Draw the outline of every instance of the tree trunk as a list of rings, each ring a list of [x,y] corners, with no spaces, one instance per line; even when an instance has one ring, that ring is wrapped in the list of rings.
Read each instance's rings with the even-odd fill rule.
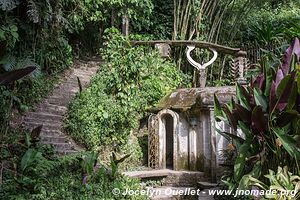
[[[115,27],[116,15],[116,13],[115,8],[112,8],[111,15],[111,27]]]
[[[122,34],[126,36],[130,35],[129,34],[129,20],[128,11],[126,8],[122,18]]]

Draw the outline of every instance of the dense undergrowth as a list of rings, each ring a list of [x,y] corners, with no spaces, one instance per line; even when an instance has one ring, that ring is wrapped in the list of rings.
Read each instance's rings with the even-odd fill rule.
[[[144,199],[144,196],[125,196],[127,195],[114,196],[111,191],[115,188],[125,192],[126,188],[136,189],[140,188],[138,181],[124,177],[115,169],[114,175],[109,169],[102,166],[94,167],[87,176],[87,166],[94,162],[87,159],[91,153],[87,152],[82,154],[58,157],[53,154],[53,149],[49,146],[39,145],[37,137],[37,132],[29,134],[18,130],[1,139],[1,146],[0,157],[1,161],[0,180],[0,199],[16,199],[23,200],[32,199],[39,200],[80,199],[84,200],[97,199],[114,199],[118,198],[131,199]],[[84,181],[85,176],[88,180]]]
[[[159,100],[162,97],[172,90],[180,86],[185,77],[175,66],[172,62],[162,59],[156,51],[145,47],[134,47],[130,46],[128,39],[115,32],[117,30],[111,30],[108,35],[109,42],[102,52],[103,57],[106,61],[106,64],[102,65],[100,71],[93,79],[90,86],[84,91],[71,103],[66,123],[66,128],[72,137],[83,144],[89,149],[100,149],[107,145],[113,145],[122,146],[127,143],[129,136],[133,134],[137,130],[139,120],[146,115],[146,109],[155,105]]]

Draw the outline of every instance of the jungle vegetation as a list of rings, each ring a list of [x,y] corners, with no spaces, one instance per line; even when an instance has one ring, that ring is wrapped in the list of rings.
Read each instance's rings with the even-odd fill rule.
[[[300,37],[300,2],[296,0],[84,0],[0,0],[0,189],[0,199],[115,199],[110,190],[116,187],[121,188],[140,188],[138,181],[126,178],[119,173],[119,168],[130,168],[142,165],[147,142],[143,140],[128,146],[129,137],[138,137],[135,133],[139,124],[147,114],[147,108],[155,105],[161,97],[176,88],[192,86],[193,69],[184,58],[185,49],[180,47],[172,49],[171,59],[160,58],[159,53],[148,47],[132,47],[129,40],[190,40],[205,41],[242,49],[248,52],[250,61],[262,67],[254,70],[252,78],[253,82],[247,89],[237,85],[237,101],[227,105],[219,105],[215,98],[217,118],[227,121],[235,129],[240,128],[246,133],[246,138],[229,137],[227,133],[221,133],[233,144],[236,155],[235,164],[228,176],[222,178],[226,188],[248,187],[257,186],[264,189],[272,187],[290,189],[299,188],[299,81],[299,42],[293,38]],[[70,135],[89,150],[81,155],[56,157],[51,147],[40,144],[36,136],[40,132],[38,128],[31,132],[10,127],[10,120],[15,115],[31,109],[34,103],[41,101],[53,88],[58,81],[61,74],[72,67],[74,60],[93,56],[101,57],[105,62],[87,89],[78,94],[69,107],[68,115],[65,121],[65,126]],[[208,72],[208,85],[225,85],[230,83],[226,67],[232,58],[222,54]],[[110,152],[117,148],[133,155],[121,161],[105,155],[107,163],[95,171],[93,167],[105,147]],[[197,51],[196,56],[200,62],[206,59],[209,54],[205,51]],[[140,196],[124,196],[125,199],[140,199],[145,198]],[[233,114],[239,111],[240,115]]]

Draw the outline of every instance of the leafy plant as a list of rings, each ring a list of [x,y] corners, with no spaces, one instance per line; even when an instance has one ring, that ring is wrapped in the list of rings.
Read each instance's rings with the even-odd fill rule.
[[[14,87],[13,83],[14,83],[20,79],[24,78],[24,77],[33,72],[36,68],[31,66],[29,66],[22,69],[15,70],[4,74],[0,74],[0,94],[3,98],[2,97],[0,101],[0,105],[7,106],[3,108],[2,107],[0,112],[2,113],[1,118],[0,118],[3,125],[2,125],[0,134],[0,138],[8,132],[8,123],[10,119],[11,115],[11,112],[14,105],[14,102],[19,100],[14,93]],[[11,88],[12,88],[12,91],[6,89]]]
[[[6,48],[7,46],[10,49],[14,47],[16,42],[19,40],[18,27],[13,23],[9,23],[6,25],[1,25],[0,28],[0,42],[4,43]],[[1,53],[0,56],[2,56]]]
[[[6,145],[7,151],[3,152],[1,150],[1,179],[3,174],[5,174],[4,178],[11,177],[13,182],[20,190],[29,192],[34,193],[38,185],[46,180],[47,175],[52,168],[54,163],[43,155],[43,149],[39,143],[39,137],[41,130],[42,126],[40,126],[34,129],[33,129],[31,133],[26,132],[23,136],[17,143],[9,144],[2,143],[1,146]]]
[[[269,174],[265,175],[265,176],[269,181],[268,185],[257,179],[252,177],[250,179],[251,185],[256,186],[257,186],[265,191],[276,191],[265,195],[265,198],[261,197],[258,199],[268,199],[285,200],[289,200],[298,199],[300,196],[299,189],[300,191],[300,177],[296,175],[293,175],[293,173],[289,172],[287,167],[282,168],[278,167],[276,174],[273,170],[269,170]]]
[[[97,162],[99,155],[99,153],[92,151],[87,153],[80,158],[79,158],[81,169],[82,167],[82,183],[85,184],[88,182],[88,177],[94,173],[96,169]]]
[[[112,30],[109,34],[108,43],[106,47],[103,51],[103,57],[107,63],[103,65],[98,73],[93,79],[90,86],[79,94],[70,106],[68,117],[66,121],[66,128],[71,135],[90,149],[95,149],[100,146],[103,146],[115,143],[118,144],[125,144],[129,136],[138,125],[138,120],[143,117],[146,109],[152,106],[159,101],[161,97],[180,85],[184,77],[182,73],[176,69],[174,64],[159,57],[158,53],[152,50],[145,48],[135,48],[130,46],[128,39],[120,35],[116,30]]]
[[[31,145],[27,146],[25,143],[26,138],[24,135],[20,140],[21,132],[14,133],[10,136],[0,141],[0,156],[1,160],[0,165],[1,176],[4,167],[3,177],[0,176],[0,199],[38,199],[45,200],[50,198],[54,200],[65,199],[113,199],[118,198],[111,193],[112,189],[119,188],[121,192],[127,189],[137,190],[141,189],[138,180],[125,177],[119,174],[113,181],[106,169],[102,166],[93,171],[89,176],[88,182],[82,185],[82,165],[78,155],[62,156],[58,156],[47,155],[39,144],[37,148],[32,145],[34,140],[30,139]],[[89,163],[94,167],[95,154],[90,154],[85,157],[84,162]],[[122,196],[119,198],[126,199],[144,199],[144,196]],[[6,147],[2,148],[3,143]],[[3,162],[7,160],[10,162]],[[92,167],[86,167],[91,169]]]
[[[238,154],[234,166],[234,176],[228,179],[226,183],[234,183],[230,186],[242,188],[247,185],[249,176],[258,178],[265,173],[267,169],[273,169],[278,166],[282,165],[286,165],[294,172],[299,172],[297,165],[300,158],[300,149],[298,145],[300,116],[299,114],[300,108],[298,103],[300,98],[299,75],[297,71],[297,66],[299,65],[300,53],[300,47],[299,40],[295,39],[291,46],[286,51],[282,65],[275,67],[268,65],[263,65],[261,74],[257,76],[250,86],[245,86],[237,85],[236,93],[237,97],[237,102],[231,100],[231,103],[221,106],[215,95],[215,114],[217,121],[222,120],[229,124],[235,133],[220,132],[223,136],[232,141]],[[235,134],[239,128],[243,133],[245,137],[240,137]]]
[[[128,154],[120,158],[117,158],[117,156],[115,152],[112,152],[111,161],[112,177],[113,180],[116,179],[117,175],[119,175],[119,164],[120,164],[126,160],[126,159],[130,157],[130,154]]]

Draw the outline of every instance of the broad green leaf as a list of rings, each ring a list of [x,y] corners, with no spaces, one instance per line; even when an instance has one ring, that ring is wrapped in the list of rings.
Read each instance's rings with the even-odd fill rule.
[[[29,133],[26,133],[25,138],[25,143],[28,148],[31,146],[31,137]]]
[[[278,137],[284,148],[290,155],[292,157],[297,158],[295,159],[300,159],[300,150],[297,146],[297,142],[294,138],[283,131],[283,129],[275,128],[273,128],[273,130],[277,137]]]
[[[280,98],[284,91],[288,85],[289,82],[291,78],[291,77],[290,73],[289,75],[285,76],[281,81],[278,86],[276,90],[276,94],[277,98]]]
[[[214,112],[215,118],[217,121],[221,121],[224,120],[224,116],[223,113],[222,108],[219,101],[218,100],[217,96],[214,94]]]
[[[239,183],[238,189],[239,188],[240,190],[247,189],[248,189],[251,183],[252,185],[253,181],[254,180],[258,180],[255,178],[259,178],[261,174],[262,166],[262,162],[260,161],[258,161],[254,166],[251,172],[246,175],[244,175]],[[258,183],[260,183],[259,181]],[[263,186],[262,184],[261,186]]]
[[[247,110],[251,110],[249,102],[250,101],[248,95],[247,97],[248,93],[244,87],[239,85],[238,83],[237,85],[237,98],[241,105],[247,109]]]
[[[266,112],[268,105],[267,101],[265,97],[261,91],[260,89],[256,88],[254,88],[254,96],[256,105],[258,105],[262,107],[264,112],[265,110]]]
[[[34,149],[28,149],[23,156],[21,160],[21,170],[24,171],[25,171],[25,169],[33,163],[35,162],[35,158],[38,152]]]
[[[236,147],[238,148],[243,144],[245,140],[242,138],[236,135],[223,131],[222,131],[218,129],[216,129],[217,132],[224,137],[229,141],[233,140],[233,143],[234,141]]]
[[[235,109],[236,104],[232,96],[230,103],[229,101],[228,105],[228,109],[229,108],[231,112]]]
[[[242,132],[245,134],[246,138],[252,138],[253,137],[253,133],[251,132],[249,127],[243,122],[242,121],[238,121],[238,125]]]
[[[265,78],[266,82],[264,93],[264,95],[267,97],[269,97],[270,93],[273,80],[272,69],[271,67],[267,69],[266,70]],[[267,64],[271,66],[271,64],[269,63]]]
[[[288,103],[287,108],[289,110],[293,109],[295,105],[297,97],[297,89],[298,91],[297,86],[297,85],[295,82],[293,85],[293,88],[290,95],[288,99]]]
[[[249,153],[249,150],[251,146],[252,141],[250,140],[246,140],[242,145],[239,150],[238,154],[238,158],[237,156],[234,167],[234,178],[236,181],[240,181],[244,172],[246,161],[247,154]]]

